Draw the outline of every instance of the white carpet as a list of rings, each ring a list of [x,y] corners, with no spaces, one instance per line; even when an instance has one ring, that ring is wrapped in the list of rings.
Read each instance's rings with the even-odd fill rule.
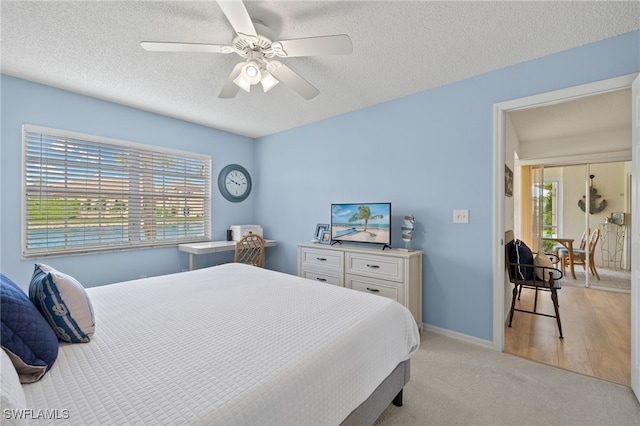
[[[404,390],[404,407],[389,406],[375,425],[582,425],[640,425],[640,406],[631,389],[625,386],[581,375],[495,351],[430,332],[422,332],[421,348],[411,359],[411,379]]]

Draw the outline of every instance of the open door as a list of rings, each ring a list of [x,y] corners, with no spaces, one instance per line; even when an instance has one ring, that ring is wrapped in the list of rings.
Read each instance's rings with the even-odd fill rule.
[[[630,234],[632,243],[631,276],[631,384],[636,397],[640,402],[640,255],[640,201],[640,75],[637,75],[632,84],[632,196]]]

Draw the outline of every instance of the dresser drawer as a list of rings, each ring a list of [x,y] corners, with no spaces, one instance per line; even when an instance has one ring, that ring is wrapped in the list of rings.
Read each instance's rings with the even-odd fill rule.
[[[343,286],[342,277],[334,276],[312,271],[304,270],[302,276],[305,278],[313,280],[318,282],[335,285],[339,286]]]
[[[395,258],[387,256],[383,256],[355,253],[346,253],[346,273],[349,274],[361,275],[375,278],[399,282],[403,282],[404,278],[404,258]]]
[[[307,266],[327,268],[333,268],[340,271],[342,274],[343,264],[343,256],[341,252],[331,251],[330,250],[314,249],[306,248],[302,250],[302,259],[303,265]]]
[[[401,291],[402,284],[386,281],[378,280],[351,275],[346,275],[346,287],[347,287],[360,291],[378,295],[392,299],[402,303],[401,296],[402,292]]]

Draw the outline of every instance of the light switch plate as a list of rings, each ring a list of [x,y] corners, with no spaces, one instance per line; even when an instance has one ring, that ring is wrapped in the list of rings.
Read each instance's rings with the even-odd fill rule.
[[[461,210],[453,210],[453,223],[457,223],[468,224],[469,222],[469,210],[465,209]]]

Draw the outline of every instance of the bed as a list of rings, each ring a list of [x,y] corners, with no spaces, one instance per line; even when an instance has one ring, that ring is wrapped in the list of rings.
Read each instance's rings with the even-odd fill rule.
[[[48,409],[35,423],[48,423],[46,417],[57,417],[51,423],[89,425],[116,424],[217,424],[304,425],[371,424],[391,402],[401,404],[402,389],[409,378],[409,357],[418,349],[420,336],[414,319],[406,308],[389,299],[242,264],[227,264],[214,267],[86,289],[95,314],[95,332],[88,343],[60,343],[56,361],[40,380],[22,386],[30,420]]]

